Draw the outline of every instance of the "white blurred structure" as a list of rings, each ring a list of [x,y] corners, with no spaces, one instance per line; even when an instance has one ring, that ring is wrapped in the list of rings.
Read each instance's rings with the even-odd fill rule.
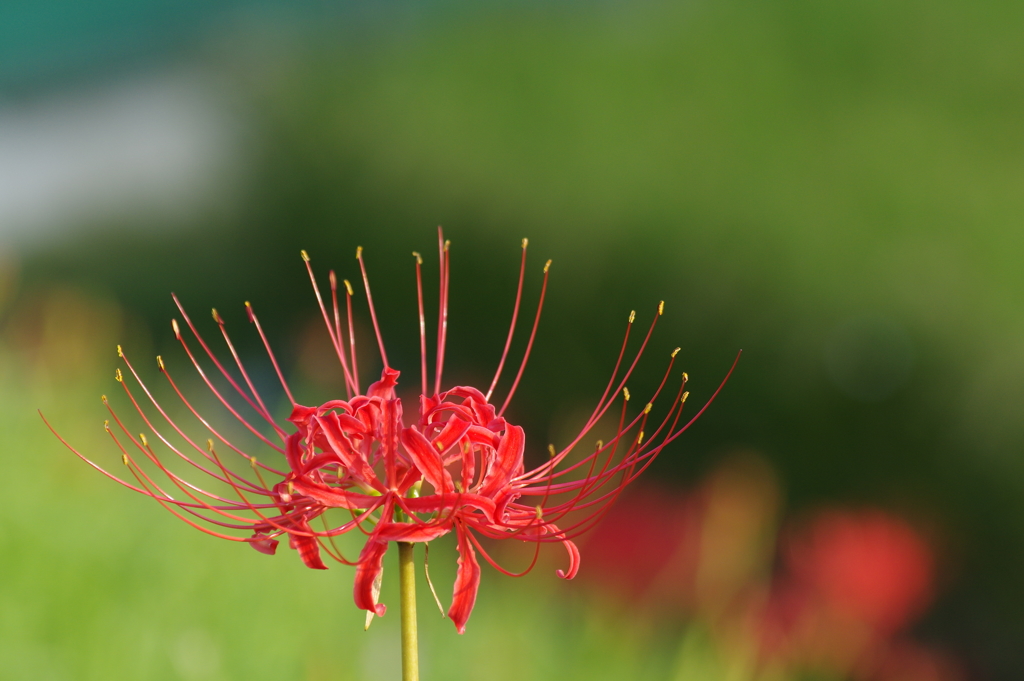
[[[139,225],[171,225],[212,204],[225,201],[238,174],[237,154],[241,145],[238,122],[229,114],[226,102],[210,83],[190,73],[167,72],[70,93],[65,92],[26,102],[0,102],[0,248],[25,247],[65,233],[72,228],[139,216]]]

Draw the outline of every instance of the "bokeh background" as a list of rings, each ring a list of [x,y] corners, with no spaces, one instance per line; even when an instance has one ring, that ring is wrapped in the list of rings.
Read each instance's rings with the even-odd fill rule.
[[[10,0],[0,7],[0,417],[4,502],[0,508],[0,677],[7,679],[397,679],[397,609],[365,632],[351,598],[351,568],[307,571],[288,549],[273,558],[199,534],[81,463],[44,428],[36,408],[81,450],[116,469],[119,455],[104,435],[101,393],[115,394],[116,342],[155,380],[158,353],[214,419],[227,420],[195,382],[169,327],[174,290],[209,334],[217,331],[204,310],[219,308],[256,380],[273,394],[273,378],[241,303],[253,301],[302,402],[326,399],[341,387],[298,253],[307,248],[320,272],[355,278],[354,248],[363,245],[392,362],[414,383],[418,365],[412,249],[431,254],[438,223],[454,244],[448,380],[480,383],[494,370],[511,314],[521,237],[531,238],[527,301],[536,300],[543,260],[555,260],[540,334],[511,416],[527,428],[531,457],[568,441],[604,385],[630,309],[646,320],[666,300],[646,376],[676,344],[696,402],[707,400],[741,347],[744,358],[720,398],[583,544],[582,574],[569,584],[554,577],[562,552],[552,550],[530,576],[513,581],[486,567],[477,608],[462,638],[435,611],[421,582],[422,665],[427,679],[578,679],[944,681],[1024,677],[1024,468],[1024,4],[954,0],[824,3],[806,1],[321,3]],[[432,553],[432,571],[444,601],[454,573],[454,548],[442,540]],[[529,557],[498,550],[513,568]],[[361,373],[380,370],[367,351]],[[385,573],[384,602],[398,594]]]

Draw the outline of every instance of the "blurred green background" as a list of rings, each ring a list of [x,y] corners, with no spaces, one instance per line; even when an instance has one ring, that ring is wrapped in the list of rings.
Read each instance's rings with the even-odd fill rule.
[[[677,344],[695,401],[707,399],[741,347],[744,357],[720,399],[646,475],[679,502],[699,497],[742,451],[780,497],[779,511],[752,510],[784,547],[789,527],[826,509],[885,512],[924,537],[935,565],[928,605],[891,636],[943,655],[930,676],[801,658],[772,666],[745,665],[758,637],[724,634],[714,607],[697,605],[663,616],[583,579],[566,584],[552,575],[556,555],[527,578],[512,581],[488,569],[468,633],[459,638],[420,595],[425,678],[446,679],[1020,679],[1024,671],[1024,251],[1024,4],[1007,2],[530,2],[357,4],[237,2],[221,4],[8,2],[0,11],[0,390],[7,500],[0,512],[0,679],[372,679],[397,677],[397,609],[364,634],[350,595],[351,569],[310,572],[287,550],[273,558],[198,534],[88,468],[57,442],[34,413],[40,407],[67,439],[106,465],[119,463],[101,428],[119,341],[135,359],[160,353],[183,381],[190,370],[169,329],[172,289],[212,334],[204,309],[217,305],[261,385],[273,382],[241,303],[252,300],[303,402],[326,399],[338,389],[298,251],[308,249],[319,272],[356,279],[355,246],[363,245],[392,362],[414,384],[418,365],[412,249],[431,254],[438,223],[453,243],[448,380],[478,383],[492,371],[507,331],[522,236],[531,239],[527,305],[536,298],[543,260],[554,259],[541,332],[510,416],[527,428],[532,453],[566,442],[605,381],[631,308],[644,320],[666,301],[647,376]],[[766,548],[756,582],[772,594],[787,566],[785,551]],[[434,559],[444,602],[455,556],[447,544]],[[363,375],[378,371],[365,351]]]

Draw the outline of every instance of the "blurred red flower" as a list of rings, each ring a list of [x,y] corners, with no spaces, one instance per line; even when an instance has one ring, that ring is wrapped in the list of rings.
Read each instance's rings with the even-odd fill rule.
[[[900,518],[875,510],[855,512],[833,510],[820,513],[810,524],[787,537],[783,551],[785,563],[792,578],[801,589],[823,606],[862,622],[883,635],[890,635],[903,628],[924,611],[932,598],[934,575],[933,558],[928,545],[913,528]]]

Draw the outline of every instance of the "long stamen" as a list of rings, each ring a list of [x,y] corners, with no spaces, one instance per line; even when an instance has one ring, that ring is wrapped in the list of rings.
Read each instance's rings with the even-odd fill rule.
[[[448,319],[448,291],[449,279],[450,241],[444,240],[442,229],[439,225],[438,230],[439,260],[440,264],[439,316],[438,327],[437,354],[435,366],[435,377],[434,394],[439,393],[442,379],[446,342]]]
[[[239,356],[226,330],[225,323],[215,309],[212,310],[214,320],[217,322],[227,345],[245,382],[261,409],[261,414],[271,425],[282,440],[285,440],[285,431],[274,422],[266,406],[251,380],[241,361]]]
[[[346,382],[350,385],[352,380],[342,347],[340,337],[336,336],[335,331],[330,320],[314,274],[312,268],[309,257],[306,251],[302,250],[300,253],[307,269],[314,292],[326,327],[336,353],[342,366]]]
[[[535,338],[541,316],[549,275],[551,260],[548,260],[544,267],[543,272],[544,276],[535,319],[523,358],[518,372],[510,390],[503,403],[501,409],[497,412],[500,417],[504,412],[515,393],[525,369]]]
[[[356,258],[359,263],[372,322],[378,343],[382,360],[386,368],[390,367],[386,354],[381,334],[376,315],[365,265],[362,256],[362,246],[357,247]]]
[[[516,296],[511,323],[505,346],[498,365],[495,375],[485,396],[485,400],[489,401],[498,382],[501,374],[512,342],[518,314],[520,306],[525,275],[526,257],[527,253],[528,239],[524,238],[522,241],[522,257]]]
[[[341,358],[345,357],[343,335],[341,327],[341,321],[339,312],[339,308],[337,286],[337,278],[334,270],[329,270],[329,280],[331,288],[334,326],[336,336],[338,340],[338,351]],[[351,377],[346,377],[345,386],[347,399],[351,399],[352,395],[352,382]]]
[[[177,338],[192,362],[194,367],[208,387],[231,414],[244,426],[252,433],[263,442],[277,451],[283,453],[282,449],[270,441],[244,418],[237,411],[224,397],[215,387],[198,362],[181,333],[176,320],[172,320],[172,327]]]
[[[282,432],[261,402],[257,405],[242,389],[217,358],[206,343],[185,311],[176,295],[172,293],[172,298],[193,335],[204,351],[219,371],[234,389],[246,402],[256,412],[278,432]],[[222,322],[214,309],[214,318],[223,329]],[[176,332],[177,337],[184,342],[181,338],[180,333]],[[193,357],[193,362],[198,365]],[[240,420],[245,421],[239,415]]]
[[[420,342],[421,366],[421,378],[422,394],[426,397],[428,383],[427,368],[425,319],[422,278],[422,256],[417,252],[413,252],[416,262],[416,274],[419,328]]]
[[[346,289],[346,300],[347,318],[349,334],[351,367],[353,380],[353,388],[356,395],[360,394],[358,368],[356,356],[356,343],[352,300],[354,293],[350,282],[347,279],[343,281]]]
[[[270,359],[273,366],[284,391],[290,402],[293,406],[297,404],[289,388],[278,363],[270,347],[269,343],[250,302],[246,300],[245,307],[249,321],[255,325]]]

